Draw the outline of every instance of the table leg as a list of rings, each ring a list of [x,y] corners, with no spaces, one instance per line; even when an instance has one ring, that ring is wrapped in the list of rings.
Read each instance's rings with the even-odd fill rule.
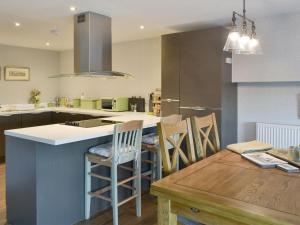
[[[171,210],[171,201],[168,199],[162,197],[158,197],[158,225],[177,225],[177,215],[172,213]]]

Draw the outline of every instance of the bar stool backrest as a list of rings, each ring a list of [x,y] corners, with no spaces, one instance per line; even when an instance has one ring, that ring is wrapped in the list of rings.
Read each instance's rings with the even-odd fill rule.
[[[135,159],[140,155],[141,147],[142,135],[143,121],[137,120],[133,120],[135,121],[131,121],[124,123],[120,124],[116,124],[114,127],[113,142],[113,152],[112,156],[114,161],[118,164],[121,164]]]

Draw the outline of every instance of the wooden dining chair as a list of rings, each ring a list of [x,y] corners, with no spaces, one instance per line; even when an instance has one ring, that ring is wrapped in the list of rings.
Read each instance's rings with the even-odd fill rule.
[[[217,125],[215,113],[206,116],[200,117],[191,117],[191,121],[192,125],[194,141],[195,141],[195,146],[198,160],[202,159],[207,157],[208,153],[208,149],[212,151],[212,153],[216,153],[221,150],[220,149],[220,143]]]
[[[143,136],[142,141],[142,155],[145,154],[150,154],[151,158],[149,159],[142,159],[142,163],[150,165],[150,169],[143,172],[142,174],[142,178],[149,180],[152,182],[158,180],[162,179],[162,163],[160,147],[159,143],[159,139],[157,133],[151,133]],[[161,118],[161,122],[164,123],[169,124],[176,123],[182,120],[182,115],[174,114],[169,116],[163,117]],[[167,147],[172,148],[172,145]]]
[[[128,122],[114,125],[113,141],[112,142],[92,147],[86,155],[85,160],[85,218],[89,220],[90,216],[91,198],[94,197],[110,202],[113,210],[113,225],[118,225],[118,207],[133,199],[136,199],[136,214],[139,218],[141,215],[141,145],[143,121],[130,121]],[[91,178],[93,177],[102,180],[111,182],[109,185],[98,190],[91,190]],[[118,186],[128,189],[132,191],[132,195],[126,199],[119,201],[118,194]],[[111,177],[103,176],[93,171],[93,169],[100,166],[110,167],[111,173]],[[129,170],[133,173],[131,177],[121,180],[118,179],[118,168]],[[123,165],[123,163],[133,162],[133,168],[131,169]],[[110,191],[110,198],[105,196],[104,194]]]
[[[161,122],[157,124],[157,126],[159,137],[160,148],[163,164],[163,169],[165,174],[168,175],[178,170],[178,162],[180,157],[186,167],[196,162],[196,158],[195,153],[192,133],[191,122],[189,118],[188,119],[173,123],[167,123]],[[188,225],[203,225],[198,223],[179,215],[177,219],[178,219],[179,224]],[[185,139],[186,141],[187,155],[181,147]],[[174,149],[172,153],[170,151],[170,144]]]
[[[181,159],[186,166],[190,165],[196,161],[195,153],[192,134],[190,119],[186,119],[179,122],[173,123],[165,123],[161,122],[156,125],[158,130],[160,147],[163,164],[163,169],[166,175],[176,172],[179,158]],[[184,140],[186,140],[187,154],[185,152],[181,147]],[[169,146],[170,144],[174,149],[171,154]]]

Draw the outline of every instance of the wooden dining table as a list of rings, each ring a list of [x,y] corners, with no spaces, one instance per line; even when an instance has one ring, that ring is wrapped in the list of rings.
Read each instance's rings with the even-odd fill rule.
[[[271,169],[263,169],[255,165],[243,158],[238,154],[227,150],[223,150],[218,153],[164,178],[152,184],[151,189],[152,194],[158,197],[158,225],[173,225],[177,224],[177,214],[207,225],[235,225],[239,224],[256,225],[300,225],[300,177],[299,173],[288,173],[275,168]]]

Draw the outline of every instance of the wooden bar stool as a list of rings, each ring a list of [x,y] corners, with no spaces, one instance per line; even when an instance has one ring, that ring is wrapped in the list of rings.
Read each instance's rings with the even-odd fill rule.
[[[155,133],[149,133],[151,134],[144,135],[142,138],[142,154],[149,154],[150,152],[151,159],[142,159],[142,163],[149,164],[150,164],[150,170],[142,172],[142,178],[149,180],[153,182],[162,178],[162,162],[159,143],[159,139],[157,134]],[[171,124],[174,123],[181,121],[182,117],[183,116],[175,114],[166,117],[162,117],[161,119],[161,123]],[[172,148],[172,145],[168,145],[169,148]]]
[[[137,217],[141,217],[141,144],[143,121],[132,121],[121,124],[116,124],[114,127],[113,139],[112,143],[109,143],[92,147],[86,155],[85,160],[85,218],[90,219],[90,214],[91,198],[94,197],[110,202],[113,210],[113,224],[118,225],[118,207],[133,199],[136,199],[136,213]],[[111,185],[105,187],[98,190],[91,190],[91,177],[107,181],[110,181]],[[118,187],[120,186],[132,190],[132,196],[120,202],[118,199]],[[110,167],[111,173],[111,177],[103,176],[93,172],[93,168],[97,167],[102,166]],[[132,176],[124,180],[118,181],[117,167],[134,172]],[[121,165],[131,161],[133,161],[133,168],[131,168]],[[110,198],[102,195],[110,190]],[[134,185],[128,185],[131,181]]]
[[[195,141],[195,146],[198,160],[200,160],[207,157],[208,154],[212,154],[216,153],[221,150],[220,149],[220,143],[217,125],[215,113],[213,113],[206,116],[200,117],[191,117],[191,120],[193,132],[193,136]]]

